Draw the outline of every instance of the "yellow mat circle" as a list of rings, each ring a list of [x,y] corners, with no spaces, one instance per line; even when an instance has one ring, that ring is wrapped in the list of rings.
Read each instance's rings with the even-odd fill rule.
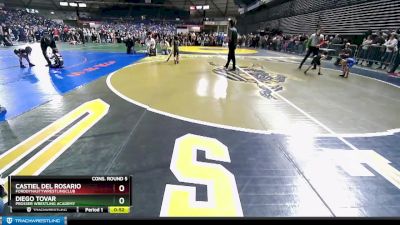
[[[201,53],[220,54],[227,54],[228,52],[228,48],[222,47],[216,47],[196,46],[182,46],[178,49],[183,52],[197,53]],[[256,54],[257,52],[257,50],[253,49],[237,48],[236,50],[236,54]]]

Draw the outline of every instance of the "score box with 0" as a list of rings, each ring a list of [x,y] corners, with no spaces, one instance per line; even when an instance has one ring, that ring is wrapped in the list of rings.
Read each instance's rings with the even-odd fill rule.
[[[131,188],[132,176],[81,176],[77,177],[65,176],[50,177],[52,176],[9,176],[9,202],[10,206],[17,207],[25,206],[28,207],[65,207],[69,206],[80,207],[99,207],[122,206],[132,206]]]

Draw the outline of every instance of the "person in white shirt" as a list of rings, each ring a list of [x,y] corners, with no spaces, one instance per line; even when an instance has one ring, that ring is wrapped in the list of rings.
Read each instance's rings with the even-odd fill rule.
[[[3,41],[3,34],[4,36],[2,24],[0,24],[0,45],[2,45]]]
[[[320,46],[323,40],[324,40],[324,36],[325,35],[321,34],[321,30],[318,29],[315,33],[310,36],[307,48],[308,48],[307,52],[299,67],[300,70],[301,68],[307,59],[311,54],[312,52],[313,56],[318,55]],[[316,65],[315,67],[312,69],[316,69]]]
[[[160,44],[161,50],[163,55],[169,55],[170,53],[170,46],[167,40],[165,39],[163,39]]]
[[[148,37],[145,42],[146,44],[147,49],[147,53],[150,55],[154,55],[156,48],[156,44],[155,40],[152,36],[151,32],[148,36]]]
[[[368,50],[371,45],[372,45],[373,41],[371,35],[370,35],[365,39],[363,40],[365,41],[363,41],[361,50],[359,54],[361,59],[361,61],[360,65],[363,65],[364,59],[366,59],[368,55]],[[358,62],[357,63],[358,65]]]
[[[386,50],[384,55],[382,58],[381,65],[377,68],[379,69],[383,69],[385,70],[390,63],[394,52],[395,53],[399,50],[397,49],[398,43],[398,41],[396,37],[397,36],[396,33],[392,33],[389,39],[389,40],[386,41],[384,45],[386,48]]]

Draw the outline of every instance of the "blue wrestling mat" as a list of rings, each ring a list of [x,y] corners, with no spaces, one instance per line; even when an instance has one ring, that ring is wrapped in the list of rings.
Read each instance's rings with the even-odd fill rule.
[[[19,68],[18,58],[14,54],[12,49],[0,50],[0,105],[4,106],[7,110],[7,114],[0,117],[0,122],[6,120],[13,118],[68,92],[76,88],[87,84],[99,78],[109,74],[121,68],[131,64],[145,57],[145,54],[129,55],[122,53],[117,53],[78,51],[61,51],[64,61],[64,68],[60,69],[52,69],[48,68],[39,48],[37,45],[33,46],[34,51],[30,57],[32,62],[37,66],[30,68]],[[27,65],[26,61],[22,62]]]

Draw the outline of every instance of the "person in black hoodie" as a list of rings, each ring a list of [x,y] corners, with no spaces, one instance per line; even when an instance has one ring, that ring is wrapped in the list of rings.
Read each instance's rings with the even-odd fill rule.
[[[235,51],[237,44],[237,39],[238,35],[237,30],[235,26],[235,22],[232,20],[229,21],[230,26],[228,34],[228,45],[229,51],[228,56],[228,60],[225,66],[225,69],[228,69],[231,59],[233,63],[233,67],[232,70],[235,71],[236,69],[236,64]]]
[[[132,54],[132,47],[133,49],[133,53],[135,53],[134,47],[135,43],[135,41],[130,34],[129,34],[126,40],[125,39],[125,44],[127,48],[127,54]]]
[[[80,27],[77,31],[78,34],[79,32],[80,41],[83,43],[81,44],[85,44],[85,37],[82,29]]]
[[[51,62],[47,54],[47,49],[49,46],[52,50],[54,54],[55,52],[56,54],[57,50],[56,44],[53,38],[47,33],[45,33],[41,39],[40,43],[41,47],[42,53],[47,63],[46,67],[47,66],[51,66]]]

